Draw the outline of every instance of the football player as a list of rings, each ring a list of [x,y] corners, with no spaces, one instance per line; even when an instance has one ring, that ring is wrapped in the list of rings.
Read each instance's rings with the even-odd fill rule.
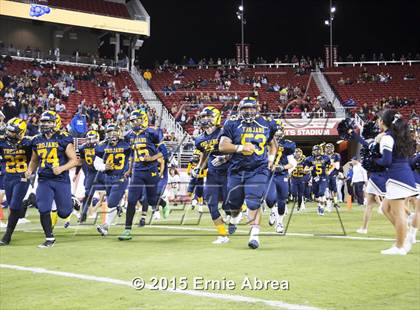
[[[303,152],[300,148],[296,148],[294,155],[297,164],[295,168],[292,173],[291,182],[291,188],[292,194],[294,198],[297,203],[297,210],[298,212],[305,209],[305,203],[304,199],[305,193],[305,183],[304,178],[305,174],[304,169],[304,162],[306,158]]]
[[[95,153],[94,166],[97,171],[105,172],[105,180],[107,203],[109,211],[106,216],[106,220],[104,224],[97,226],[97,231],[103,236],[108,235],[108,231],[116,215],[120,213],[119,205],[125,193],[128,183],[127,176],[128,178],[127,172],[129,168],[129,159],[131,155],[131,145],[124,140],[118,127],[114,124],[108,124],[105,129],[105,140],[98,144],[95,149]]]
[[[277,125],[273,120],[264,118],[258,114],[258,103],[256,99],[251,97],[245,97],[240,102],[238,107],[239,115],[232,117],[224,125],[219,145],[219,150],[223,153],[232,155],[230,162],[228,173],[228,196],[226,202],[226,210],[231,211],[231,216],[230,223],[235,225],[239,223],[242,214],[241,210],[244,200],[248,208],[248,214],[251,226],[250,237],[248,244],[250,248],[255,249],[259,247],[259,242],[260,222],[261,214],[260,209],[268,181],[269,174],[269,170],[272,166],[277,152],[277,145],[274,135],[277,130]]]
[[[157,208],[153,214],[156,215],[156,219],[160,219],[159,206],[162,206],[163,216],[165,218],[169,217],[170,209],[168,203],[164,194],[168,181],[168,164],[170,159],[170,155],[168,150],[165,144],[162,143],[158,145],[159,156],[157,159],[159,164],[158,169],[160,178],[157,187],[157,191],[158,203]]]
[[[2,206],[4,197],[4,183],[5,165],[3,164],[3,160],[0,154],[0,162],[2,163],[0,169],[0,214],[3,214]],[[0,111],[0,139],[4,139],[6,125],[4,122],[5,118],[4,114]],[[6,225],[2,222],[0,217],[0,227],[6,227]]]
[[[80,220],[80,224],[86,221],[88,210],[92,202],[93,197],[96,191],[105,191],[105,176],[104,172],[99,172],[95,169],[94,165],[95,153],[95,149],[99,142],[99,133],[93,130],[86,133],[86,143],[82,145],[79,149],[82,163],[82,169],[86,178],[84,180],[85,194]]]
[[[0,241],[0,245],[9,245],[13,232],[22,213],[26,211],[22,204],[24,198],[28,190],[29,184],[29,180],[24,177],[32,154],[32,149],[31,140],[25,136],[27,125],[25,121],[19,118],[12,118],[7,122],[5,138],[0,138],[0,154],[4,161],[5,171],[4,182],[6,197],[10,211],[6,231],[3,237]]]
[[[205,169],[198,170],[197,169],[198,173],[194,172],[198,165],[202,154],[201,150],[195,149],[192,156],[191,160],[188,164],[186,172],[190,176],[190,180],[187,189],[187,194],[191,197],[192,209],[195,209],[198,205],[198,211],[201,212],[203,211],[204,189],[204,179],[207,174],[207,170]]]
[[[271,210],[269,220],[270,227],[275,224],[275,229],[277,233],[283,233],[284,229],[283,220],[286,209],[286,204],[289,194],[289,170],[293,170],[296,166],[296,161],[294,157],[294,153],[297,145],[293,142],[284,138],[284,127],[281,120],[275,120],[277,126],[277,130],[275,134],[275,138],[277,142],[278,148],[275,161],[272,169],[272,174],[269,179],[266,200],[267,205]],[[277,203],[277,208],[273,208],[276,203]]]
[[[148,206],[151,205],[153,210],[157,210],[158,197],[157,190],[157,186],[160,179],[158,169],[159,163],[157,159],[162,155],[159,152],[158,147],[163,138],[162,130],[150,128],[148,122],[148,116],[146,112],[141,110],[135,110],[130,115],[130,121],[132,126],[132,130],[125,138],[132,148],[132,156],[128,173],[131,175],[131,179],[128,194],[128,202],[126,218],[126,223],[125,230],[118,240],[131,240],[131,233],[132,223],[135,213],[135,207],[138,202],[143,203],[142,208],[142,212],[139,227],[145,226],[145,219],[147,215]]]
[[[220,125],[221,121],[221,114],[219,110],[213,107],[207,107],[202,110],[199,117],[200,123],[203,133],[195,139],[195,146],[201,153],[199,162],[193,173],[197,176],[207,165],[208,169],[207,176],[204,188],[204,197],[209,209],[211,217],[219,235],[213,244],[220,244],[227,243],[229,240],[223,219],[219,211],[219,200],[222,199],[223,203],[222,208],[225,209],[224,206],[227,196],[227,172],[229,165],[229,156],[222,154],[219,150],[219,140],[222,130]],[[236,225],[229,223],[229,233],[232,234],[236,231]]]
[[[312,149],[312,156],[307,157],[304,163],[305,171],[311,171],[312,177],[312,188],[314,196],[318,203],[318,215],[323,216],[326,202],[325,195],[326,190],[327,186],[327,174],[330,167],[330,161],[329,157],[322,154],[322,148],[318,145],[314,145]]]
[[[66,133],[61,131],[61,118],[55,111],[46,111],[41,115],[40,122],[40,133],[32,139],[32,157],[25,176],[27,179],[38,169],[38,185],[36,191],[36,198],[41,224],[45,234],[46,240],[38,247],[45,248],[54,246],[55,242],[55,238],[52,231],[51,212],[53,201],[56,201],[57,215],[64,219],[71,215],[73,209],[70,178],[69,177],[69,170],[77,165],[78,161],[73,144],[73,138]]]
[[[327,211],[331,212],[333,203],[336,204],[337,202],[337,177],[340,167],[341,156],[337,153],[335,153],[335,149],[333,143],[327,143],[325,146],[325,155],[330,158],[330,165],[327,178],[328,179],[328,183],[329,195],[327,201]]]

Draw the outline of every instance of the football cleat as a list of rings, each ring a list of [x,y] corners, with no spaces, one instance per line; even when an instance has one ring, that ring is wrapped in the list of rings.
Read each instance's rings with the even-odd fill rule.
[[[166,205],[166,206],[162,208],[163,213],[163,217],[164,219],[168,218],[168,217],[170,213],[170,209],[169,205]],[[200,206],[199,207],[200,209]]]
[[[276,212],[277,210],[276,206],[275,208],[274,206],[271,210],[269,217],[269,225],[272,226],[274,225],[277,217],[277,213],[279,212]]]
[[[118,218],[119,217],[121,217],[123,213],[123,208],[121,206],[117,206],[116,210]]]
[[[160,220],[161,216],[160,217],[160,212],[158,211],[154,211],[153,214],[152,219],[155,220]]]
[[[131,230],[127,230],[127,228],[118,238],[118,240],[123,241],[131,240],[132,238],[131,234]]]
[[[319,216],[324,216],[324,208],[320,207],[319,205],[317,211],[317,212]]]
[[[108,228],[103,225],[98,225],[97,228],[97,230],[101,235],[102,236],[104,237],[108,235]]]
[[[278,222],[276,226],[276,232],[281,234],[284,233],[284,227],[282,223],[280,222]]]
[[[211,243],[216,244],[224,244],[229,242],[229,238],[226,236],[218,236],[218,238],[214,241]]]
[[[20,218],[18,221],[17,225],[18,223],[18,225],[23,224],[30,223],[31,221],[25,218]]]
[[[145,219],[143,216],[140,220],[139,225],[138,223],[138,227],[144,227],[146,224]]]
[[[65,229],[69,227],[70,226],[70,222],[68,221],[67,220],[64,224],[64,227]]]
[[[49,248],[53,247],[55,243],[55,239],[49,239],[47,240],[41,244],[37,246],[39,247],[37,248]]]
[[[392,247],[386,250],[382,250],[381,253],[381,254],[386,255],[406,255],[407,253],[404,248],[399,248],[395,246],[392,246]]]
[[[367,234],[367,229],[360,228],[356,230],[356,233],[361,234]]]
[[[259,247],[259,243],[258,240],[254,239],[251,239],[248,244],[248,247],[252,249],[257,249]]]
[[[228,229],[229,235],[233,235],[236,231],[237,230],[237,226],[233,224],[229,223],[228,225]]]
[[[241,222],[243,214],[242,212],[239,212],[237,216],[235,217],[231,216],[229,222],[231,223],[229,224],[237,225]]]
[[[204,205],[200,204],[198,206],[198,211],[199,213],[203,213],[203,206]]]
[[[0,246],[5,246],[9,245],[10,241],[4,240],[0,240]]]

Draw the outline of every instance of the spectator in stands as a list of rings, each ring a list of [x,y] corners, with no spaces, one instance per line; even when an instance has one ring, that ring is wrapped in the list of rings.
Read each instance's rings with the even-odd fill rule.
[[[176,122],[180,124],[182,126],[186,125],[189,121],[189,116],[188,116],[186,111],[185,110],[181,110],[183,111],[176,117]]]
[[[59,100],[55,107],[55,111],[58,113],[64,112],[66,111],[66,107],[65,107],[64,103],[63,103],[60,101]]]
[[[72,119],[70,125],[70,133],[73,137],[78,138],[82,138],[86,134],[88,129],[87,124],[87,120],[86,115],[83,114],[79,111]]]
[[[416,109],[413,109],[410,115],[410,119],[419,119],[419,117],[416,111]]]
[[[26,135],[29,136],[34,136],[38,134],[38,132],[39,120],[38,115],[34,114],[30,116],[29,121],[27,126],[27,130]]]
[[[152,78],[152,74],[150,70],[148,69],[147,68],[143,74],[143,77],[146,81],[148,83],[150,82]]]
[[[404,75],[403,80],[415,80],[415,77],[413,73],[408,73]]]
[[[123,100],[127,101],[129,100],[131,96],[131,92],[127,85],[125,85],[125,86],[122,90],[122,96]]]

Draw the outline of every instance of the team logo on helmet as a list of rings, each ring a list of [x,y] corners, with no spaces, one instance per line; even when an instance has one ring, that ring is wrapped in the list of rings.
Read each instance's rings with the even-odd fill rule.
[[[135,131],[140,131],[146,129],[148,126],[148,116],[146,112],[142,110],[136,110],[132,112],[131,113],[129,119],[132,125],[132,129]]]
[[[98,132],[94,130],[89,130],[86,135],[86,139],[87,143],[92,144],[97,144],[99,141],[99,134]]]
[[[7,123],[5,130],[6,130],[6,139],[12,143],[14,144],[20,142],[23,138],[25,135],[27,129],[27,125],[25,121],[19,118],[15,117],[15,118],[10,119]]]
[[[207,128],[213,126],[219,126],[221,122],[221,114],[219,110],[217,108],[213,107],[207,107],[202,110],[202,111],[199,116],[200,122],[200,126],[204,128]]]

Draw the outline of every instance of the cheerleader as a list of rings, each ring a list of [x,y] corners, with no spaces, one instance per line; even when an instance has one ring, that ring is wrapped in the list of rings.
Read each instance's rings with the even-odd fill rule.
[[[366,201],[366,206],[364,210],[363,221],[362,227],[356,230],[357,233],[362,234],[367,234],[368,230],[368,224],[370,220],[372,213],[373,207],[378,204],[379,206],[378,212],[382,213],[381,205],[382,201],[385,196],[387,176],[386,175],[385,168],[381,167],[377,167],[378,169],[370,169],[367,167],[363,167],[369,171],[369,177],[365,191]],[[359,136],[352,130],[352,136],[362,145],[364,149],[368,149],[373,150],[379,149],[379,144],[375,142],[380,140],[384,133],[377,135],[377,131],[380,128],[372,128],[368,134],[367,131],[364,127],[363,133],[363,137]],[[376,136],[376,140],[370,139]],[[362,166],[366,163],[362,160]],[[363,139],[367,137],[367,140]]]
[[[408,241],[415,245],[416,241],[416,236],[420,223],[420,195],[418,195],[416,199],[411,199],[415,207],[415,212],[413,215],[412,221],[409,226],[409,230],[407,236]],[[417,133],[417,152],[414,157],[410,161],[411,167],[412,167],[415,179],[417,189],[420,193],[420,143],[419,138],[420,140],[420,135]]]
[[[389,255],[405,255],[411,250],[411,242],[406,241],[407,231],[407,217],[405,211],[405,199],[417,195],[418,191],[416,187],[414,175],[409,164],[409,159],[415,151],[415,143],[410,134],[408,125],[403,121],[401,116],[394,111],[385,109],[377,122],[384,134],[377,139],[380,145],[380,151],[381,157],[375,160],[376,164],[386,168],[387,181],[386,182],[386,192],[382,207],[383,212],[393,225],[396,231],[396,242],[391,248],[381,251],[382,254]]]

